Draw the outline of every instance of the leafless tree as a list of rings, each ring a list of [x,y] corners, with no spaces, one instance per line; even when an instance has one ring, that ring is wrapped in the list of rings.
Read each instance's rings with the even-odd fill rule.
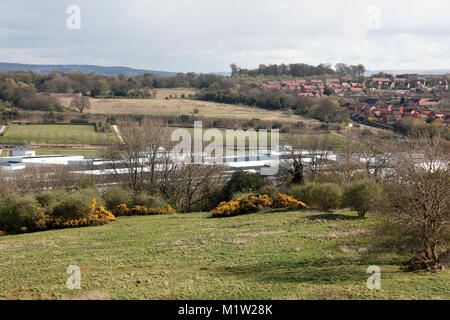
[[[156,120],[149,120],[140,126],[124,123],[120,125],[123,141],[119,144],[109,146],[105,151],[104,155],[110,162],[110,167],[114,172],[114,177],[117,182],[123,182],[135,191],[146,189],[150,192],[157,192],[157,185],[159,165],[162,165],[163,171],[171,170],[170,161],[168,153],[170,152],[170,138],[168,129],[163,123]]]
[[[384,141],[370,135],[365,136],[361,135],[359,138],[359,142],[357,147],[360,160],[365,171],[366,176],[369,178],[374,178],[375,180],[379,180],[382,174],[387,172],[385,170],[390,164],[394,160],[394,155],[393,151],[399,148],[393,148],[391,143]]]
[[[410,261],[410,267],[425,267],[429,269],[440,269],[444,268],[439,262],[439,250],[448,248],[450,237],[450,183],[449,164],[450,157],[449,150],[443,143],[439,136],[432,138],[425,138],[411,141],[407,149],[398,159],[394,168],[394,174],[387,183],[388,199],[385,209],[388,219],[381,229],[383,233],[390,232],[395,235],[405,243],[415,246],[417,253],[416,257]]]
[[[84,96],[79,96],[73,98],[70,104],[70,107],[75,110],[77,110],[81,113],[85,112],[83,111],[90,108],[91,104],[89,98]]]
[[[219,165],[204,163],[195,163],[184,163],[179,166],[176,175],[178,183],[176,185],[176,197],[179,207],[185,212],[191,212],[195,204],[204,199],[206,195],[205,191],[206,187],[212,183],[220,184],[223,180],[224,176],[224,170],[223,166]]]
[[[302,184],[304,181],[304,175],[308,174],[309,179],[314,182],[321,173],[323,173],[329,163],[329,157],[331,152],[330,147],[331,143],[327,135],[316,135],[314,134],[308,135],[290,134],[286,140],[290,149],[290,154],[287,161],[284,161],[281,166],[284,175],[288,176],[288,183],[293,183]],[[305,161],[304,156],[309,159]]]
[[[360,160],[355,154],[357,154],[358,150],[359,143],[356,143],[352,138],[348,138],[345,144],[341,147],[340,154],[340,158],[336,159],[338,160],[332,164],[330,169],[331,173],[336,175],[338,177],[337,180],[344,185],[356,180],[364,178],[364,171],[362,168]]]

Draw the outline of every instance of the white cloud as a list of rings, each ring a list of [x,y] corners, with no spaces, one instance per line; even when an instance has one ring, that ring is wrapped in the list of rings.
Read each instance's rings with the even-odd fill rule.
[[[228,70],[229,63],[236,63],[241,66],[254,67],[261,63],[301,62],[315,64],[326,62],[364,63],[369,69],[450,68],[450,20],[448,16],[450,4],[447,0],[420,1],[389,0],[337,1],[328,0],[314,1],[286,0],[167,0],[91,1],[85,0],[71,1],[49,0],[45,1],[17,0],[10,3],[0,3],[0,61],[31,63],[84,63],[131,66],[144,68],[177,71],[195,71],[202,72]],[[66,7],[73,2],[81,7],[82,27],[80,31],[70,31],[66,29]],[[381,30],[368,30],[366,26],[367,15],[366,10],[369,5],[377,5],[380,9]]]

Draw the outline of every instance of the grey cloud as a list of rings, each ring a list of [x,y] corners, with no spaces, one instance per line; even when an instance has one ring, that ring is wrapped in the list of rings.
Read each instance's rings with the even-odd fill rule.
[[[339,1],[326,0],[316,1],[284,0],[168,0],[164,1],[144,0],[115,1],[61,0],[33,1],[29,0],[18,0],[0,3],[0,61],[31,63],[86,63],[128,66],[175,71],[193,71],[202,72],[227,70],[230,62],[247,67],[254,67],[261,63],[302,62],[316,64],[323,62],[365,63],[370,68],[450,68],[449,50],[450,24],[448,17],[450,6],[448,1],[435,0],[426,2],[422,1],[387,0]],[[66,30],[66,9],[71,3],[81,7],[82,28],[78,31]],[[381,11],[381,30],[367,30],[367,5],[378,5]]]

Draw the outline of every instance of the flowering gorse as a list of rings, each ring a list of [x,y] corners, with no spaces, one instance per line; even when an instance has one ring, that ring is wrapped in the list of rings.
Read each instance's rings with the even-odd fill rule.
[[[305,208],[306,204],[287,195],[283,194],[279,194],[273,199],[267,195],[252,195],[227,202],[221,202],[212,212],[213,217],[222,217],[240,215],[258,212],[267,209],[296,208]]]

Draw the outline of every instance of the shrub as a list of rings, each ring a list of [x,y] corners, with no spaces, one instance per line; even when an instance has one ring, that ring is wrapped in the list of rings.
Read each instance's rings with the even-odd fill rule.
[[[45,191],[40,193],[35,196],[39,204],[43,209],[46,212],[52,212],[58,203],[63,201],[68,198],[69,193],[64,190],[55,190],[53,191]]]
[[[199,201],[193,206],[193,212],[206,212],[210,211],[216,207],[223,199],[223,195],[222,188],[219,184],[211,183],[211,184],[203,186],[202,190],[203,198]]]
[[[74,220],[78,219],[87,218],[91,213],[91,207],[92,197],[88,195],[77,192],[69,194],[65,199],[61,199],[52,211],[45,212],[53,217],[64,220]]]
[[[305,208],[306,206],[307,205],[303,202],[299,201],[292,197],[288,195],[284,194],[279,194],[273,199],[273,203],[272,208]]]
[[[161,198],[157,196],[150,195],[149,193],[145,192],[141,192],[134,195],[133,198],[132,204],[135,206],[142,206],[152,208],[158,208],[167,205],[167,202]]]
[[[258,190],[267,184],[266,178],[259,174],[248,173],[241,170],[234,172],[231,178],[223,188],[224,200],[231,200],[233,194],[239,192],[248,191],[246,192],[254,191]]]
[[[287,189],[287,193],[293,197],[298,200],[300,199],[308,204],[309,206],[318,208],[326,212],[339,207],[341,203],[342,197],[342,191],[340,186],[336,184],[330,183],[308,183],[305,185],[292,185]]]
[[[272,205],[272,199],[265,195],[251,195],[244,198],[240,198],[236,200],[232,200],[228,202],[222,202],[212,211],[213,217],[228,216],[240,215],[245,214],[258,212],[264,208],[271,207]]]
[[[132,192],[123,188],[119,186],[114,186],[110,188],[104,193],[103,198],[105,202],[106,208],[114,213],[116,213],[117,207],[121,204],[126,204],[130,207],[133,203],[133,197]]]
[[[248,192],[242,191],[244,192],[237,192],[232,195],[231,200],[237,201],[239,199],[245,198],[256,195],[258,194],[255,192]]]
[[[311,203],[308,201],[312,198],[308,195],[308,191],[311,189],[306,187],[309,185],[291,184],[284,190],[286,194],[291,196],[297,200],[305,201],[307,203]]]
[[[41,228],[51,229],[54,228],[63,228],[96,225],[102,225],[115,220],[114,215],[102,206],[98,206],[95,198],[90,199],[90,203],[86,203],[86,199],[78,194],[75,194],[75,198],[72,194],[66,201],[57,204],[57,205],[53,210],[50,215],[44,213],[43,217],[36,224]],[[78,200],[77,197],[81,197]]]
[[[139,205],[133,206],[135,207],[130,208],[125,204],[121,204],[117,206],[116,211],[119,216],[129,216],[152,215],[175,214],[176,210],[174,209],[169,205],[159,208],[151,208]]]
[[[332,209],[336,209],[341,205],[342,197],[342,190],[340,186],[336,184],[330,183],[324,183],[322,184],[314,184],[310,190],[306,193],[311,197],[311,204],[322,210],[326,212],[330,211]]]
[[[365,179],[363,180],[357,181],[345,187],[343,197],[343,204],[349,207],[358,212],[359,217],[365,217],[366,213],[371,210],[374,210],[382,199],[383,191],[382,187],[373,180],[369,179]]]
[[[35,230],[35,224],[41,217],[40,213],[37,209],[39,205],[35,198],[30,195],[25,195],[11,194],[3,199],[0,203],[0,230],[7,233],[19,233]]]
[[[259,194],[267,195],[272,198],[274,198],[278,195],[280,190],[275,186],[271,185],[267,185],[262,187],[259,189]]]
[[[236,200],[232,200],[228,202],[223,202],[218,205],[212,212],[213,217],[222,217],[240,215],[259,212],[260,211],[267,208],[303,208],[307,206],[304,203],[296,200],[288,195],[283,194],[279,194],[273,199],[267,195],[251,195],[244,198],[239,198]]]
[[[0,201],[0,230],[7,233],[13,233],[28,232],[48,229],[72,227],[104,224],[116,220],[114,216],[102,206],[97,204],[96,199],[91,197],[96,193],[92,190],[85,190],[70,194],[62,190],[46,191],[35,196],[29,195],[12,195]]]

